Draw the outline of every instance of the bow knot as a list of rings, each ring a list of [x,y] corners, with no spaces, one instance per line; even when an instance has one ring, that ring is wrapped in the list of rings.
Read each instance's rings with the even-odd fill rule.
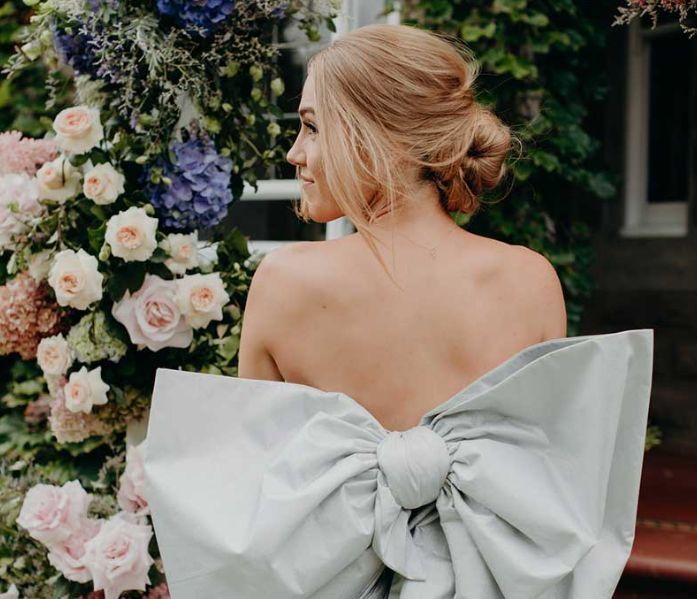
[[[404,509],[415,509],[436,500],[451,468],[451,458],[446,444],[443,438],[428,427],[420,425],[404,431],[390,431],[377,447],[378,467],[382,470],[395,501]]]

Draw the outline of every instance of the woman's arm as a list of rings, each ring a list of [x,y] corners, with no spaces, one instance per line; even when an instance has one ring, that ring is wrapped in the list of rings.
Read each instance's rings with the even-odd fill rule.
[[[555,268],[543,254],[530,250],[526,261],[527,265],[525,271],[534,304],[534,311],[539,319],[539,325],[542,332],[540,341],[567,337],[567,316],[562,286]]]
[[[267,253],[262,259],[253,276],[242,318],[242,324],[238,363],[238,376],[244,378],[280,381],[284,380],[270,351],[273,328],[278,316],[278,297],[283,295],[280,285],[283,277],[278,276],[282,261],[281,248]]]

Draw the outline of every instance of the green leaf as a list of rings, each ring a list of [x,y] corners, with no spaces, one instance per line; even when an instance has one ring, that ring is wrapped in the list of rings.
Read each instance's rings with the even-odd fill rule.
[[[491,38],[494,36],[496,29],[496,23],[492,20],[484,27],[463,23],[460,29],[460,34],[463,40],[470,42],[476,41],[483,37],[487,38]]]
[[[535,27],[546,27],[549,23],[549,18],[545,14],[541,13],[535,13],[531,15],[523,14],[520,20],[526,23]]]
[[[106,222],[103,222],[99,227],[87,229],[89,245],[93,252],[99,253],[104,242],[105,233],[106,229]]]
[[[64,596],[69,594],[70,587],[70,583],[67,579],[62,576],[60,576],[53,586],[53,599],[59,599]]]
[[[16,11],[14,6],[13,3],[8,1],[1,7],[0,8],[0,18],[6,17],[15,14]]]
[[[529,156],[534,164],[541,167],[548,172],[556,171],[560,170],[560,162],[557,156],[543,150],[534,149],[529,151]]]
[[[550,45],[567,46],[571,46],[571,40],[570,36],[566,33],[561,31],[550,31],[545,34],[547,41]]]
[[[170,280],[174,278],[173,274],[165,264],[160,261],[155,262],[150,262],[148,266],[148,272],[166,280]]]
[[[96,204],[92,204],[89,210],[91,214],[92,214],[101,221],[104,221],[108,219],[107,215],[103,206]]]
[[[219,345],[218,352],[222,358],[226,360],[228,363],[234,358],[237,353],[239,349],[240,340],[238,336],[231,335],[223,340]]]
[[[97,164],[109,162],[109,156],[105,151],[100,148],[94,148],[91,152],[91,156],[93,164]]]
[[[555,266],[565,266],[574,263],[576,259],[576,255],[572,252],[566,251],[567,252],[553,253],[548,256],[550,260]]]
[[[146,274],[146,269],[144,263],[137,263],[129,266],[127,273],[125,277],[127,289],[132,293],[138,291],[142,285]]]
[[[616,193],[616,188],[610,180],[602,173],[592,173],[588,179],[588,186],[594,194],[603,199],[611,199]]]
[[[161,263],[165,261],[169,256],[167,252],[161,246],[157,246],[149,259],[149,262],[154,263]]]
[[[113,273],[109,278],[106,284],[106,289],[113,302],[119,302],[124,295],[127,289],[127,279],[119,273]]]
[[[122,406],[126,404],[126,403],[123,391],[120,387],[114,385],[110,385],[110,390],[112,394],[117,405],[121,405]]]
[[[83,154],[78,154],[70,156],[69,161],[73,166],[77,167],[81,166],[87,162],[91,158],[87,152]]]
[[[493,4],[491,9],[494,14],[501,13],[511,13],[515,11],[520,11],[524,9],[527,4],[527,0],[495,0]]]
[[[4,80],[0,85],[0,108],[7,106],[11,103],[12,97],[12,89],[10,80]]]

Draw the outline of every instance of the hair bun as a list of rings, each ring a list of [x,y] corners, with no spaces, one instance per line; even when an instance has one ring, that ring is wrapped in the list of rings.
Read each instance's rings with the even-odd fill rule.
[[[440,191],[442,203],[447,210],[474,213],[479,207],[478,195],[497,186],[506,172],[506,160],[511,149],[512,135],[510,129],[490,110],[475,102],[468,107],[457,128],[461,132],[450,142],[457,147],[447,147],[440,150],[446,155],[454,156],[452,161],[437,169],[431,171],[431,178],[435,181]]]
[[[496,187],[505,173],[505,162],[511,147],[511,134],[509,128],[491,111],[478,104],[472,104],[473,114],[467,119],[472,138],[462,163],[464,173],[464,177],[472,192],[477,195],[489,189]]]

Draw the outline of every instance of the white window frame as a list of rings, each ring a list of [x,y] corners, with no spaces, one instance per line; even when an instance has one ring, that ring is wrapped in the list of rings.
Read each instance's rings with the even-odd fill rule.
[[[648,185],[647,176],[649,149],[649,120],[650,64],[651,39],[657,36],[673,33],[680,30],[679,23],[659,25],[653,30],[642,27],[640,19],[635,19],[629,24],[628,32],[626,112],[625,131],[625,155],[624,220],[619,232],[622,237],[676,237],[688,235],[688,201],[653,203],[648,202]]]
[[[301,198],[301,188],[299,182],[295,179],[258,179],[257,184],[257,191],[245,181],[241,201],[266,201],[275,200],[280,201],[295,200]],[[331,32],[329,43],[352,29],[366,24],[357,22],[357,16],[359,12],[359,3],[365,8],[365,0],[343,0],[342,8],[334,21],[336,32]],[[325,239],[335,239],[353,233],[355,229],[347,217],[341,217],[326,224]],[[266,253],[279,247],[298,242],[296,241],[262,240],[248,239],[248,245],[251,253],[259,252]],[[389,24],[400,24],[400,1],[394,1],[394,10],[385,17],[385,22]],[[305,57],[310,53],[318,51],[324,46],[308,41],[297,48]],[[298,113],[284,113],[284,118],[298,118]],[[377,7],[383,4],[383,0],[371,0]]]

